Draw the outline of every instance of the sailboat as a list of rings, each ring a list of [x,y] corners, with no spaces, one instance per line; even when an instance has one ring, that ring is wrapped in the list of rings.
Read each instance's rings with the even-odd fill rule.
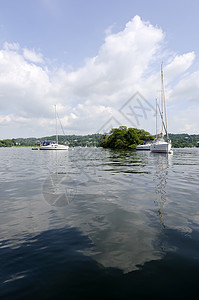
[[[139,151],[139,150],[142,151],[150,151],[151,143],[150,143],[146,142],[148,143],[138,145],[136,146],[136,150]]]
[[[171,148],[171,140],[169,139],[167,122],[166,107],[166,103],[164,87],[163,72],[163,68],[161,64],[161,99],[162,111],[161,111],[156,99],[156,137],[150,147],[151,152],[162,153],[172,153]],[[159,112],[161,119],[162,126],[162,130],[160,134],[157,134],[157,110],[159,110]],[[164,137],[164,132],[165,130],[166,138],[164,138]]]
[[[58,140],[57,127],[57,119],[56,104],[55,107],[55,112],[56,128],[56,142],[54,143],[48,141],[44,141],[42,145],[39,149],[42,150],[67,150],[70,148],[66,145],[64,145],[58,144]]]

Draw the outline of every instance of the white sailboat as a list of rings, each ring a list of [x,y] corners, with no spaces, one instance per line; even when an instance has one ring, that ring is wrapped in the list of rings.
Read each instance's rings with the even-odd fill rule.
[[[151,152],[162,153],[172,153],[171,148],[171,140],[169,139],[168,132],[167,120],[166,109],[166,103],[164,87],[163,73],[163,69],[161,64],[161,85],[162,87],[161,92],[161,97],[162,111],[161,111],[156,99],[156,137],[153,142],[150,148]],[[159,109],[162,125],[162,130],[160,134],[157,134],[157,109]],[[165,131],[166,135],[166,139],[164,139],[164,132],[162,131]]]
[[[42,145],[39,149],[42,150],[67,150],[70,148],[66,145],[64,145],[58,144],[58,140],[57,125],[57,119],[56,104],[55,107],[55,112],[56,128],[56,142],[54,143],[48,141],[44,141]]]
[[[151,143],[147,143],[145,144],[141,144],[136,146],[136,150],[139,151],[150,151]]]

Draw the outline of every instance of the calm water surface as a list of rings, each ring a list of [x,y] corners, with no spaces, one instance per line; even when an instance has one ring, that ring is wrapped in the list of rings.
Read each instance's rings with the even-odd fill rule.
[[[142,299],[198,299],[199,287],[198,283],[199,265],[199,149],[174,149],[173,155],[155,154],[147,152],[122,152],[91,148],[71,149],[67,151],[33,151],[29,148],[0,148],[0,280],[0,299]]]

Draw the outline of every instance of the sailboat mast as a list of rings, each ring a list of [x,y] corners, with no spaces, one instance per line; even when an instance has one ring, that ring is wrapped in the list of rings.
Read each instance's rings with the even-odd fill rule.
[[[156,139],[158,137],[157,130],[157,97],[156,100]]]
[[[168,134],[167,118],[166,107],[166,102],[165,93],[164,86],[163,71],[163,67],[161,63],[161,74],[162,90],[162,94],[163,98],[162,105],[162,117],[163,115],[163,108],[164,110],[165,124],[166,130],[167,140],[169,139]]]
[[[58,139],[57,126],[57,118],[56,105],[55,106],[55,113],[56,127],[56,144],[58,144]]]
[[[161,114],[163,118],[163,100],[164,102],[163,97],[164,99],[163,90],[164,90],[163,83],[163,77],[162,64],[161,65]],[[162,133],[163,131],[163,122],[162,124]]]

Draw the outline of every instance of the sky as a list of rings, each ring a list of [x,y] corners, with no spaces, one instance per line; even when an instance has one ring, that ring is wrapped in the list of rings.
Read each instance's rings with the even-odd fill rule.
[[[199,20],[198,16],[199,6],[199,0],[169,0],[165,1],[153,0],[46,0],[0,0],[0,139],[23,137],[41,137],[55,134],[55,106],[65,134],[77,134],[81,135],[107,132],[113,127],[124,125],[128,127],[135,127],[155,133],[155,106],[156,98],[160,101],[161,91],[160,68],[163,63],[164,80],[168,122],[168,132],[173,133],[180,133],[199,134],[199,42],[198,38]],[[59,126],[58,130],[59,134],[64,134]]]

